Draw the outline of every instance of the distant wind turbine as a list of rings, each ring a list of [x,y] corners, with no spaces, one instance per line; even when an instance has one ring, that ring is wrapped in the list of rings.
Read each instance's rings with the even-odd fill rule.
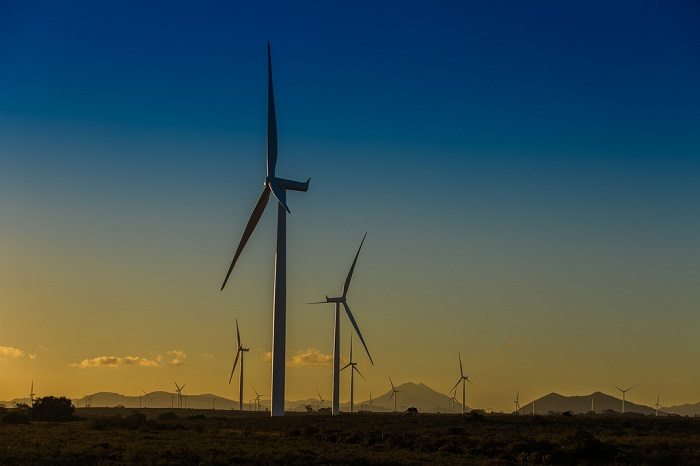
[[[457,382],[454,386],[450,391],[450,393],[454,392],[460,383],[462,383],[462,414],[466,413],[465,412],[466,400],[466,382],[473,383],[469,380],[468,376],[464,376],[463,369],[461,358],[461,354],[458,354],[459,358],[460,372],[460,377]]]
[[[395,387],[391,378],[392,377],[389,377],[392,390],[389,401],[393,398],[394,400],[394,412],[398,411],[397,410],[397,401],[399,390]]]
[[[654,403],[655,412],[655,416],[658,417],[658,413],[660,408],[661,407],[659,403],[660,397],[657,393],[657,399],[655,405]]]
[[[317,392],[320,403],[321,409],[322,407],[323,409],[325,400],[324,399],[320,393],[321,392],[317,390]]]
[[[183,405],[183,397],[181,391],[185,388],[186,384],[186,383],[181,387],[176,383],[178,382],[174,382],[175,386],[176,386],[177,398],[177,407],[182,409]]]
[[[29,396],[30,400],[30,407],[33,407],[35,392],[34,394],[33,382],[32,380]]]
[[[515,410],[516,414],[518,412],[520,408],[519,401],[519,387],[516,393],[516,398],[514,401],[515,406]]]
[[[223,290],[240,255],[266,208],[271,192],[276,199],[278,204],[274,288],[273,295],[272,392],[271,416],[284,416],[285,372],[286,318],[286,214],[290,213],[286,199],[287,190],[307,192],[310,179],[305,182],[293,181],[276,177],[275,171],[278,152],[277,129],[272,76],[270,45],[268,41],[267,49],[268,59],[268,107],[266,159],[267,173],[264,183],[264,188],[246,226],[221,288]]]
[[[333,303],[335,307],[334,334],[333,373],[332,415],[337,415],[340,411],[340,402],[339,398],[340,388],[339,382],[340,368],[340,305],[342,304],[348,317],[365,349],[371,363],[374,364],[364,339],[355,319],[347,303],[347,296],[356,263],[363,244],[366,237],[365,233],[351,266],[344,284],[341,297],[326,297],[325,301],[314,302],[308,304],[318,304]]]
[[[262,395],[257,392],[253,386],[251,386],[251,387],[256,395],[255,399],[254,397],[255,408],[256,412],[258,412],[260,407],[260,401],[261,397],[266,396],[268,395]]]
[[[366,381],[366,380],[360,371],[357,367],[357,362],[353,362],[352,343],[352,335],[351,333],[350,342],[350,356],[349,361],[341,370],[341,371],[347,368],[351,368],[350,379],[350,412],[354,412],[354,372],[356,372]]]
[[[625,398],[626,392],[638,386],[637,384],[626,389],[622,389],[616,386],[614,387],[622,393],[622,411],[621,411],[624,415],[625,411]]]
[[[239,407],[240,411],[243,411],[244,388],[244,382],[243,359],[244,353],[249,351],[249,348],[244,348],[241,342],[241,340],[238,323],[236,318],[236,325],[237,341],[238,345],[236,355],[230,376],[229,383],[230,384],[240,356],[240,369],[239,392]]]

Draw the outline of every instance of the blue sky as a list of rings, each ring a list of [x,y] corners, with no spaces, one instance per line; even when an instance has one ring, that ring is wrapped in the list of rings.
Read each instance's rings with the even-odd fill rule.
[[[390,372],[441,387],[448,378],[427,363],[416,375],[392,348],[413,340],[429,313],[435,324],[424,339],[437,342],[435,354],[471,353],[479,379],[524,365],[528,356],[543,361],[550,382],[532,382],[534,394],[556,385],[565,392],[604,388],[617,364],[653,352],[682,366],[698,357],[690,329],[697,328],[700,220],[700,88],[700,7],[693,2],[422,2],[386,2],[360,5],[335,2],[270,2],[260,6],[225,2],[65,2],[4,2],[0,9],[0,259],[3,324],[0,342],[39,356],[26,364],[68,363],[105,354],[128,355],[176,349],[218,355],[198,365],[211,390],[218,391],[216,373],[226,370],[231,332],[192,334],[195,307],[203,318],[230,323],[235,315],[258,331],[261,351],[269,344],[273,215],[266,215],[234,275],[234,290],[216,292],[264,177],[266,89],[264,44],[272,42],[280,148],[278,174],[292,179],[312,178],[309,194],[290,194],[290,276],[290,309],[299,317],[290,324],[289,353],[311,346],[330,353],[331,316],[319,321],[301,304],[338,288],[361,234],[369,230],[364,271],[358,268],[357,316],[380,360],[376,381]],[[573,380],[561,355],[589,360],[582,348],[608,356],[618,344],[627,347],[607,368],[585,369]],[[483,355],[517,342],[523,345],[517,358]],[[128,339],[118,336],[132,326],[135,313],[149,330]],[[69,334],[31,333],[38,322],[51,322]],[[498,404],[500,398],[500,380],[483,393],[483,403]],[[630,365],[628,379],[645,378],[642,363]],[[676,374],[668,373],[689,388],[698,376]],[[688,389],[664,387],[682,401],[691,396]],[[290,390],[308,391],[300,372],[297,386],[291,373]],[[104,319],[129,314],[112,327],[104,330]],[[26,375],[30,370],[15,360],[14,373]],[[83,390],[63,384],[55,373],[57,390]],[[94,377],[83,375],[74,383],[94,384]],[[580,339],[549,336],[573,331]],[[269,374],[261,360],[260,386]],[[80,322],[88,326],[90,337],[76,330]],[[395,338],[381,331],[396,324]],[[657,330],[676,338],[655,338]]]

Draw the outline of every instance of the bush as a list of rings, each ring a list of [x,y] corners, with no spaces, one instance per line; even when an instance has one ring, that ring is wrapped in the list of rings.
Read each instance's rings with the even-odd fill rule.
[[[63,396],[62,397],[49,396],[38,398],[34,401],[34,405],[30,408],[32,418],[41,421],[56,421],[60,422],[74,420],[74,411],[75,409],[70,399]]]
[[[176,420],[179,419],[177,415],[173,412],[168,412],[160,414],[157,416],[157,420],[164,421],[172,420]]]
[[[7,424],[28,424],[30,421],[29,415],[25,412],[21,411],[14,411],[6,414],[1,418],[2,423]]]

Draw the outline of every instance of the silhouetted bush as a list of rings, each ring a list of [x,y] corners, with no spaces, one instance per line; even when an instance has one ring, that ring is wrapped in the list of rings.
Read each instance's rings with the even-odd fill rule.
[[[75,409],[70,399],[65,397],[46,396],[46,397],[37,398],[30,409],[32,418],[41,421],[56,421],[60,422],[69,421],[74,419],[74,413]]]
[[[416,407],[410,407],[406,410],[406,414],[410,415],[414,415],[418,414],[418,411]]]
[[[12,411],[2,416],[1,421],[5,424],[28,424],[30,421],[30,417],[26,412],[22,411]]]
[[[593,436],[590,432],[584,431],[578,431],[564,440],[563,445],[567,451],[571,453],[572,458],[599,461],[608,461],[614,459],[617,453],[617,449],[614,445],[605,444]]]
[[[165,413],[159,414],[157,417],[158,420],[162,421],[175,420],[179,419],[177,415],[173,412],[167,412]]]
[[[464,427],[458,426],[451,426],[447,428],[447,435],[453,436],[458,435],[464,435],[465,431]]]

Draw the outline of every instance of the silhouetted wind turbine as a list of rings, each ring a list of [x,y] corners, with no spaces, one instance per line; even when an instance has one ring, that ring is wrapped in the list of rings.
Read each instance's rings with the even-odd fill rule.
[[[223,290],[240,255],[262,215],[268,202],[271,192],[278,202],[274,289],[273,294],[273,332],[272,355],[272,393],[271,416],[284,416],[286,320],[286,215],[289,211],[286,200],[286,192],[290,190],[307,192],[310,179],[305,182],[299,182],[276,177],[275,170],[277,159],[277,129],[272,76],[270,45],[268,41],[268,110],[266,159],[267,173],[264,184],[264,188],[246,226],[221,288]]]
[[[241,342],[240,334],[237,319],[236,320],[236,326],[237,338],[238,346],[234,362],[230,376],[229,383],[230,384],[240,356],[240,370],[239,393],[239,407],[240,411],[243,411],[243,401],[244,389],[243,391],[244,384],[243,359],[244,353],[249,351],[249,348],[244,348]]]
[[[257,392],[253,386],[251,386],[251,387],[256,395],[256,396],[254,399],[256,412],[259,411],[261,397],[266,396],[268,395],[262,395]]]
[[[33,407],[34,397],[36,394],[34,393],[33,382],[32,380],[29,396],[30,400],[30,407]]]
[[[186,385],[186,383],[181,387],[176,383],[178,382],[174,382],[175,386],[176,386],[177,398],[178,408],[182,408],[183,406],[182,395],[182,391]]]
[[[321,397],[320,391],[317,390],[317,392],[320,402],[321,407],[323,408],[324,406],[324,401],[325,401],[322,396]]]
[[[657,393],[657,399],[655,405],[654,403],[655,412],[655,416],[658,417],[658,413],[660,408],[661,407],[659,403],[660,397]]]
[[[514,401],[515,406],[515,410],[516,414],[518,412],[520,408],[519,401],[519,387],[516,393],[516,398]]]
[[[622,393],[622,411],[621,411],[624,415],[625,411],[625,398],[626,392],[638,386],[637,384],[626,389],[622,389],[616,386],[614,387]]]
[[[463,368],[461,360],[461,354],[458,354],[459,358],[460,372],[460,377],[457,382],[454,386],[450,391],[450,393],[455,391],[459,384],[462,383],[462,414],[466,413],[465,412],[466,392],[466,382],[472,383],[467,376],[465,376],[463,372]]]
[[[356,372],[366,381],[366,380],[360,371],[357,367],[357,362],[353,362],[352,347],[352,334],[351,332],[350,341],[350,356],[349,361],[340,371],[344,370],[349,367],[351,368],[350,381],[351,381],[350,388],[350,412],[354,412],[354,372]]]
[[[390,383],[392,388],[392,392],[389,400],[390,402],[393,397],[394,401],[394,412],[396,412],[397,400],[399,390],[395,387],[391,378],[390,376]]]
[[[318,304],[333,303],[335,307],[334,334],[333,373],[332,415],[337,415],[340,411],[340,405],[339,394],[340,388],[339,384],[340,362],[340,305],[342,304],[348,317],[360,339],[372,364],[374,364],[361,332],[351,311],[347,303],[347,295],[357,260],[363,244],[366,237],[365,233],[351,266],[344,284],[341,297],[335,297],[329,298],[327,295],[325,301],[314,302],[309,304]]]

